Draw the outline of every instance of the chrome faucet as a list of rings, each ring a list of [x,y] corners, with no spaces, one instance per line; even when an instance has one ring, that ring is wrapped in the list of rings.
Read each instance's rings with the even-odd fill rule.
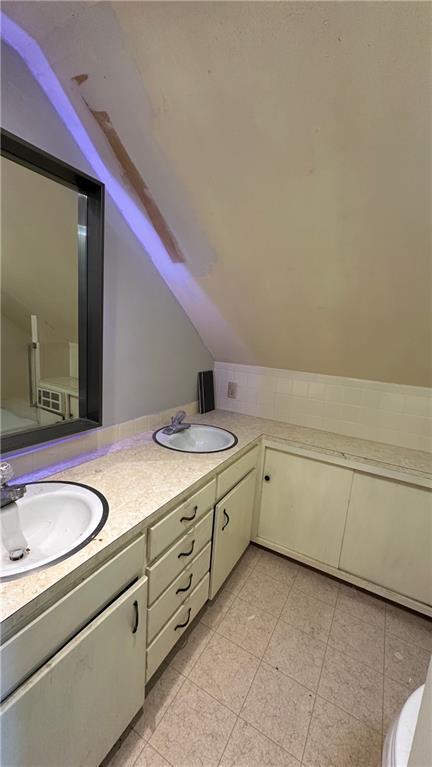
[[[186,416],[186,412],[180,409],[175,416],[171,417],[171,423],[165,427],[162,431],[165,434],[171,435],[185,430],[190,428],[191,424],[187,423],[183,423],[184,419]]]
[[[1,463],[0,468],[1,503],[1,508],[15,502],[24,496],[27,487],[23,484],[19,484],[10,486],[8,483],[14,477],[14,471],[12,467],[9,463]]]

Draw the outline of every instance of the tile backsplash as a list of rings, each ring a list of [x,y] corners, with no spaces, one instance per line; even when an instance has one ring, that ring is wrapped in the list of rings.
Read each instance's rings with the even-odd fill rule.
[[[25,449],[10,452],[3,455],[3,459],[12,463],[17,477],[31,475],[34,479],[38,473],[44,474],[44,470],[56,466],[64,468],[63,464],[71,465],[82,462],[90,454],[94,457],[107,451],[108,447],[117,441],[131,437],[142,432],[155,430],[169,422],[172,415],[182,408],[190,418],[198,412],[198,401],[194,402],[177,406],[155,414],[147,415],[115,425],[97,428],[69,437]]]
[[[221,409],[263,417],[366,439],[427,451],[432,451],[432,389],[286,370],[219,362],[215,362],[216,407]],[[237,385],[231,388],[236,397],[228,397],[228,387],[231,382]]]

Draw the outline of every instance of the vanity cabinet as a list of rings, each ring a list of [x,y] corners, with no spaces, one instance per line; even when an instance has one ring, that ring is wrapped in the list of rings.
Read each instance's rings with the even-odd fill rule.
[[[258,536],[263,542],[274,543],[285,548],[288,554],[298,554],[334,567],[338,567],[353,472],[349,469],[324,462],[268,448],[265,453],[260,517],[258,524]]]
[[[209,574],[211,545],[213,526],[213,511],[216,493],[216,481],[212,480],[149,528],[148,535],[148,555],[149,563],[146,570],[149,581],[147,614],[148,624],[146,660],[146,681],[148,682],[159,666],[208,599],[209,593]]]
[[[149,646],[147,652],[147,673],[146,678],[149,680],[190,624],[207,601],[209,593],[209,574],[208,571],[192,592],[189,592],[180,608],[172,615],[154,640]]]
[[[147,641],[149,645],[165,624],[168,618],[174,614],[182,605],[186,604],[189,597],[199,583],[208,573],[210,568],[211,548],[211,542],[209,541],[199,554],[186,564],[183,570],[167,588],[165,592],[148,608],[147,623]]]
[[[216,495],[216,480],[213,480],[191,496],[171,512],[166,515],[157,523],[151,526],[149,530],[148,541],[148,558],[150,562],[154,560],[165,550],[179,537],[192,528],[214,504]]]
[[[252,517],[255,497],[256,470],[259,448],[254,446],[202,488],[194,493],[148,529],[148,564],[146,572],[149,579],[147,621],[146,682],[150,680],[152,676],[209,598],[213,598],[250,542]]]
[[[201,520],[166,551],[157,561],[147,567],[147,573],[149,580],[149,605],[153,603],[179,574],[184,572],[186,567],[211,539],[213,523],[213,513],[210,509]]]
[[[210,599],[214,597],[249,544],[251,536],[252,517],[254,504],[256,480],[256,471],[254,469],[242,480],[216,505],[215,510],[211,572],[210,579]]]
[[[340,562],[340,569],[420,602],[432,605],[432,493],[429,489],[365,474],[355,471]]]
[[[306,455],[266,446],[262,476],[261,502],[253,541],[409,607],[431,615],[432,597],[432,491],[426,480],[420,479],[416,485],[406,475],[398,476],[393,470],[362,467],[357,460],[335,455],[321,457],[318,453]]]
[[[98,766],[144,703],[145,669],[144,665],[146,632],[146,602],[147,580],[144,576],[130,587],[92,621],[2,703],[0,719],[1,731],[1,764],[10,767],[31,767],[35,765],[49,767],[85,767]]]

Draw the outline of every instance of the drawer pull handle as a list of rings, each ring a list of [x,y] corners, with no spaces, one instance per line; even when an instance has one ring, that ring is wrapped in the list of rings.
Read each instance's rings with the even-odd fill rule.
[[[230,521],[230,518],[228,514],[224,508],[223,512],[226,519],[226,521],[222,527],[222,531],[226,528]]]
[[[198,506],[195,506],[192,515],[188,517],[189,516],[183,516],[180,518],[180,522],[187,521],[191,521],[195,519],[198,510]]]
[[[193,574],[191,573],[189,577],[189,581],[186,587],[179,588],[176,590],[176,594],[178,594],[182,592],[186,592],[190,589],[192,582]]]
[[[189,607],[188,612],[188,616],[185,622],[177,625],[175,628],[175,630],[186,627],[188,624],[190,620],[191,612],[191,607]]]
[[[192,543],[190,550],[191,551],[186,552],[182,552],[178,554],[178,558],[191,556],[190,555],[193,553],[195,542],[195,540],[193,540]]]
[[[135,616],[134,625],[132,630],[132,634],[136,634],[139,624],[139,609],[138,602],[136,599],[133,603],[134,610],[135,612]]]

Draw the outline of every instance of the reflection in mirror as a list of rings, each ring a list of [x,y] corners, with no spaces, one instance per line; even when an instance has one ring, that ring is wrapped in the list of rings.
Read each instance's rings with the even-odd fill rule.
[[[79,237],[86,237],[85,219],[79,236],[79,199],[87,199],[77,191],[5,157],[1,157],[2,194],[1,205],[2,232],[1,239],[1,435],[5,436],[79,417],[78,324],[78,297]]]

